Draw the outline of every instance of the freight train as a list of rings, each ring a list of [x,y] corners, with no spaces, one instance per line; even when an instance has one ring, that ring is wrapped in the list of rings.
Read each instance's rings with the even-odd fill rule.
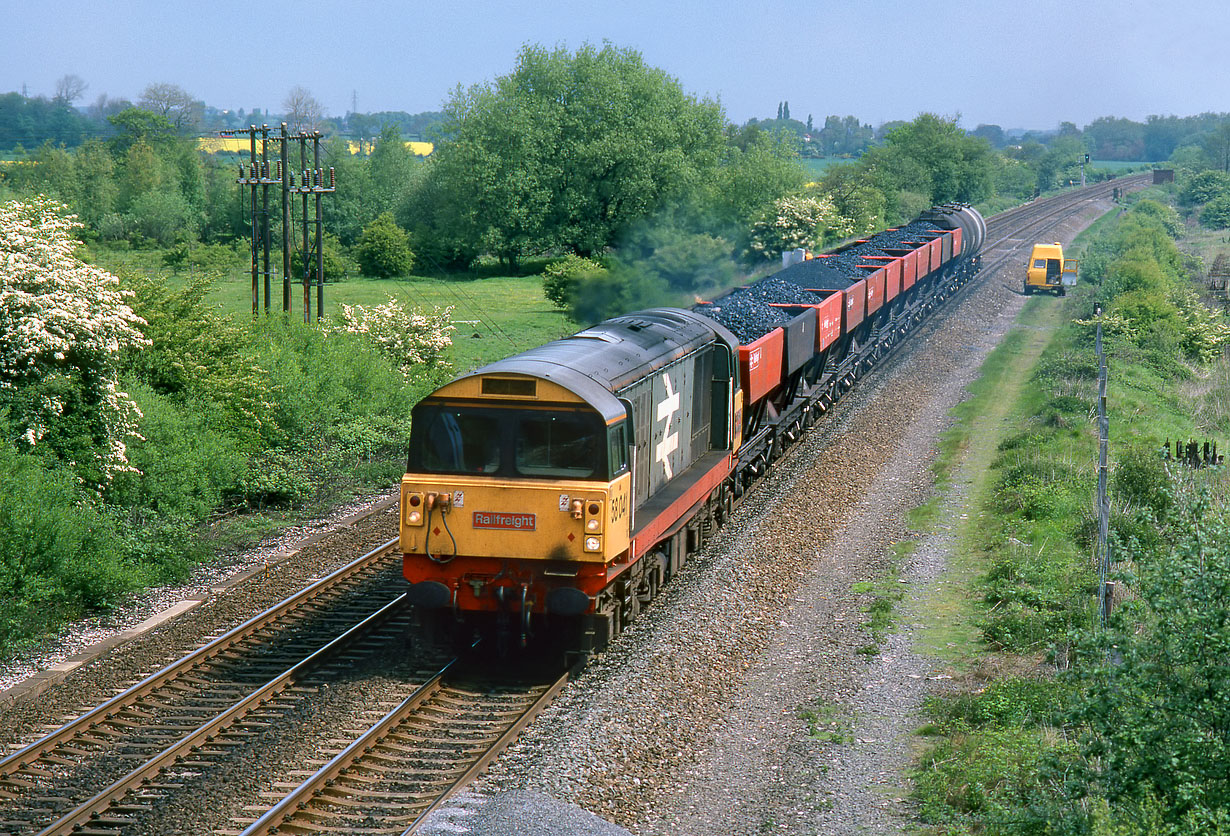
[[[710,532],[728,518],[737,499],[857,380],[978,271],[986,226],[981,216],[967,204],[934,207],[906,226],[884,231],[813,258],[804,257],[772,275],[689,309],[659,308],[617,316],[573,335],[463,374],[422,400],[413,411],[408,466],[401,483],[399,532],[404,574],[424,627],[466,640],[478,632],[521,642],[544,640],[575,653],[592,653],[617,635],[702,546]]]

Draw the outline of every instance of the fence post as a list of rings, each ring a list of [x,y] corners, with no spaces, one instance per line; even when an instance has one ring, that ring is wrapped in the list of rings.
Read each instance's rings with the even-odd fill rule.
[[[1099,320],[1096,326],[1095,345],[1098,362],[1098,398],[1097,409],[1099,441],[1097,487],[1098,533],[1095,555],[1099,578],[1098,591],[1098,608],[1102,627],[1106,624],[1113,602],[1114,583],[1108,580],[1110,560],[1108,541],[1110,507],[1107,488],[1108,474],[1108,451],[1109,425],[1106,406],[1106,398],[1108,371],[1102,338],[1101,309],[1097,308]]]

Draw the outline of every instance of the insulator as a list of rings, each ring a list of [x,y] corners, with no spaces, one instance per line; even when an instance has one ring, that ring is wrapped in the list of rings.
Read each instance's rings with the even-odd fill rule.
[[[275,164],[276,172],[276,179],[281,180],[283,179],[283,166],[281,160],[277,160]]]
[[[331,189],[335,188],[335,172],[333,167],[329,167],[329,186]]]

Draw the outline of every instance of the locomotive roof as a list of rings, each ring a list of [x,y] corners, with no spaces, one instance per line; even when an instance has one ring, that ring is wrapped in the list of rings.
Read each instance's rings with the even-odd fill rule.
[[[723,326],[700,314],[685,309],[655,308],[612,318],[572,335],[489,364],[456,379],[493,374],[518,374],[549,380],[568,389],[600,412],[607,421],[622,417],[625,411],[616,394],[625,387],[699,348],[716,340],[727,345],[733,353],[738,345],[738,339]]]

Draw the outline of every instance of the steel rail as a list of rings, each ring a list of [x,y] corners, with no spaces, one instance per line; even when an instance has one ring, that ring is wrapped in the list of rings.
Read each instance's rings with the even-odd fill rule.
[[[348,770],[362,766],[364,756],[378,748],[383,740],[393,734],[411,718],[417,718],[426,701],[446,690],[445,681],[460,663],[455,658],[407,698],[260,817],[245,828],[239,836],[261,836],[296,829],[293,820],[312,808],[313,803],[328,804],[334,801],[324,796]],[[458,759],[469,758],[464,772],[447,784],[425,808],[417,813],[405,833],[410,834],[430,811],[435,809],[485,770],[555,698],[570,679],[570,672],[565,672],[550,685],[493,741],[476,758],[464,752],[458,754]],[[326,826],[317,821],[312,829],[327,830]],[[448,724],[447,718],[438,723]]]
[[[36,836],[65,836],[80,830],[82,826],[184,756],[211,742],[227,728],[292,684],[296,677],[384,622],[408,603],[403,594],[251,693],[215,717],[124,776],[41,831]]]
[[[247,621],[181,659],[168,665],[83,715],[0,760],[0,778],[10,775],[35,762],[82,731],[98,726],[135,705],[138,701],[203,663],[221,654],[307,603],[314,600],[368,568],[387,554],[398,543],[397,539],[392,539]]]

